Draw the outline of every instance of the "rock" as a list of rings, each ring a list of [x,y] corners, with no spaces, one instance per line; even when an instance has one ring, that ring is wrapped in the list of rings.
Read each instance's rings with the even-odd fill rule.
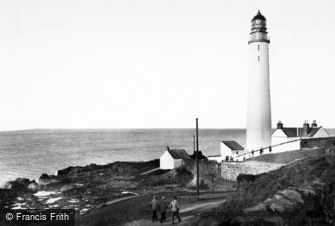
[[[11,189],[12,188],[12,184],[10,182],[6,182],[3,188],[4,189]]]
[[[316,195],[315,191],[309,188],[298,188],[297,190],[305,196],[307,197],[311,196],[315,196]]]
[[[46,174],[42,174],[40,178],[39,179],[39,184],[42,185],[46,185],[51,184],[59,181],[56,178],[56,176],[50,176]]]
[[[72,190],[76,188],[76,186],[72,184],[68,184],[70,185],[64,185],[64,186],[60,188],[60,192],[66,192]]]
[[[304,202],[302,198],[300,193],[296,191],[292,190],[285,190],[283,191],[279,191],[278,194],[280,194],[284,196],[290,200],[293,201],[297,202],[301,204],[305,203]]]
[[[266,205],[264,203],[260,203],[262,204],[259,204],[255,206],[248,208],[244,210],[244,213],[249,214],[253,214],[258,213],[256,214],[261,214],[263,215],[268,213]]]
[[[38,184],[34,181],[30,183],[27,187],[29,190],[33,190],[34,191],[38,189]]]
[[[285,209],[281,204],[274,202],[273,201],[269,207],[269,210],[270,208],[273,212],[282,213],[286,210]]]
[[[263,225],[270,226],[287,226],[287,225],[284,219],[278,216],[260,217],[249,216],[245,216],[243,217],[238,217],[233,220],[230,224],[223,224],[226,225],[231,225],[248,226],[252,225],[253,226],[265,226]]]
[[[334,166],[335,164],[335,149],[334,147],[332,148],[327,148],[325,151],[325,156],[328,163],[332,166]]]

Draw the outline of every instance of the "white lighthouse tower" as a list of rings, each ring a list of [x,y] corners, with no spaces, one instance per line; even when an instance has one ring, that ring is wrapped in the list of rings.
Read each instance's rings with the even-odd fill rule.
[[[270,41],[267,33],[266,22],[266,18],[258,11],[257,15],[251,21],[252,24],[249,42],[249,51],[250,57],[249,61],[250,66],[249,71],[248,103],[247,112],[247,127],[246,150],[251,151],[271,145],[271,110],[270,95],[269,72],[269,45]]]

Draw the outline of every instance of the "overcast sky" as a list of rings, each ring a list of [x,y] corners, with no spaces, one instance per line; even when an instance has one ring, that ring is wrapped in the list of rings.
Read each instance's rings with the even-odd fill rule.
[[[248,40],[251,26],[250,21],[259,8],[267,20],[270,39],[270,72],[273,127],[280,118],[286,126],[298,126],[305,120],[316,120],[325,127],[335,127],[335,14],[335,0],[325,0],[238,1],[214,0],[104,0],[0,0],[0,130],[10,130],[40,128],[177,128],[194,127],[194,118],[199,116],[199,125],[203,128],[244,128],[246,124],[248,65]]]

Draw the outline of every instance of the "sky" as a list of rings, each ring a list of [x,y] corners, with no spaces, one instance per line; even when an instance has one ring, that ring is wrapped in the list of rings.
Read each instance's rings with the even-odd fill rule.
[[[0,130],[13,130],[45,128],[193,128],[198,116],[200,128],[246,128],[246,116],[249,60],[248,43],[252,17],[260,10],[267,19],[270,42],[270,77],[273,127],[279,119],[287,126],[299,126],[306,120],[315,120],[324,127],[335,128],[335,106],[332,101],[335,97],[335,25],[335,0],[283,0],[279,1],[257,0],[140,0],[0,0]]]

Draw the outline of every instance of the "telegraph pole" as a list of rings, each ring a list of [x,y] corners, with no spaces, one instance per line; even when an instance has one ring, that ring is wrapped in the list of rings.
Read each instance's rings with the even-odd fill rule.
[[[199,142],[198,127],[198,118],[196,118],[196,156],[197,172],[197,181],[196,179],[197,187],[197,197],[199,200]]]
[[[195,135],[193,135],[193,152],[194,156],[196,154],[195,151],[196,153],[195,142],[196,142],[195,139]]]

